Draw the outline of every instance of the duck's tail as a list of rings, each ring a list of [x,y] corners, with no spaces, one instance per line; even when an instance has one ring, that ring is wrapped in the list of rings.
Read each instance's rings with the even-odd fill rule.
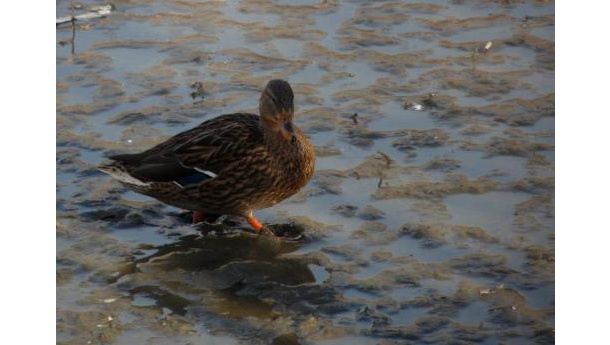
[[[97,169],[107,174],[121,182],[126,184],[131,185],[142,187],[146,187],[150,186],[150,182],[145,182],[131,175],[123,165],[118,162],[111,163],[99,166]]]

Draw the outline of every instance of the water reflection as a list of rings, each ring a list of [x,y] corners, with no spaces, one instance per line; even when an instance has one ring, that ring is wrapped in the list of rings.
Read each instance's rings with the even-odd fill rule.
[[[219,235],[190,235],[182,237],[175,242],[147,248],[155,251],[151,255],[135,260],[136,270],[118,280],[119,287],[134,296],[144,296],[155,299],[158,306],[166,308],[180,315],[184,315],[189,306],[206,306],[206,309],[223,317],[237,318],[252,317],[269,319],[275,315],[273,307],[277,304],[298,302],[299,291],[308,290],[300,285],[307,284],[315,285],[315,277],[306,262],[282,257],[282,254],[290,253],[300,248],[302,242],[290,241],[281,241],[269,236],[257,236],[244,233],[232,233]]]

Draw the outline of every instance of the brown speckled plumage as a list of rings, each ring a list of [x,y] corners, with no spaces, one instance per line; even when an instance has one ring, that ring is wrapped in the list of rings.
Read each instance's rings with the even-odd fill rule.
[[[288,83],[280,80],[269,81],[261,97],[260,104],[261,116],[241,113],[223,115],[204,122],[196,127],[178,134],[164,142],[141,153],[110,157],[114,162],[100,167],[101,170],[113,176],[135,191],[158,199],[163,202],[180,208],[203,212],[207,214],[248,216],[255,210],[272,206],[298,192],[313,176],[315,158],[313,148],[308,138],[292,123],[293,111],[293,93]]]

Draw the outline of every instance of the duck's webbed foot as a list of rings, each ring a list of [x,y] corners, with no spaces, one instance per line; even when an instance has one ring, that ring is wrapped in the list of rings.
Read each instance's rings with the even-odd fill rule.
[[[201,211],[194,211],[192,217],[192,224],[197,224],[202,222],[206,220],[206,218],[205,214]]]

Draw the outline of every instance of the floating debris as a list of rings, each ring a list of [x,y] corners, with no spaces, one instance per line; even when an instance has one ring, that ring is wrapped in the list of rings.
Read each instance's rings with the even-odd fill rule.
[[[91,20],[89,19],[101,18],[110,15],[115,6],[111,5],[102,5],[100,6],[93,6],[89,8],[89,12],[76,15],[66,16],[56,18],[56,26],[67,23],[70,23],[76,21]]]
[[[422,102],[423,105],[429,108],[435,108],[438,106],[435,100],[433,99],[436,95],[436,93],[431,92],[430,94],[429,92],[427,98],[423,99]]]
[[[192,99],[194,99],[199,98],[204,99],[205,94],[204,90],[203,83],[199,81],[198,81],[189,86],[194,90],[190,95]]]
[[[357,116],[358,118],[358,113],[354,113],[350,118],[352,119],[354,124],[357,125],[358,125],[358,123]]]
[[[385,161],[388,167],[392,164],[393,160],[384,152],[379,150],[377,152]]]

